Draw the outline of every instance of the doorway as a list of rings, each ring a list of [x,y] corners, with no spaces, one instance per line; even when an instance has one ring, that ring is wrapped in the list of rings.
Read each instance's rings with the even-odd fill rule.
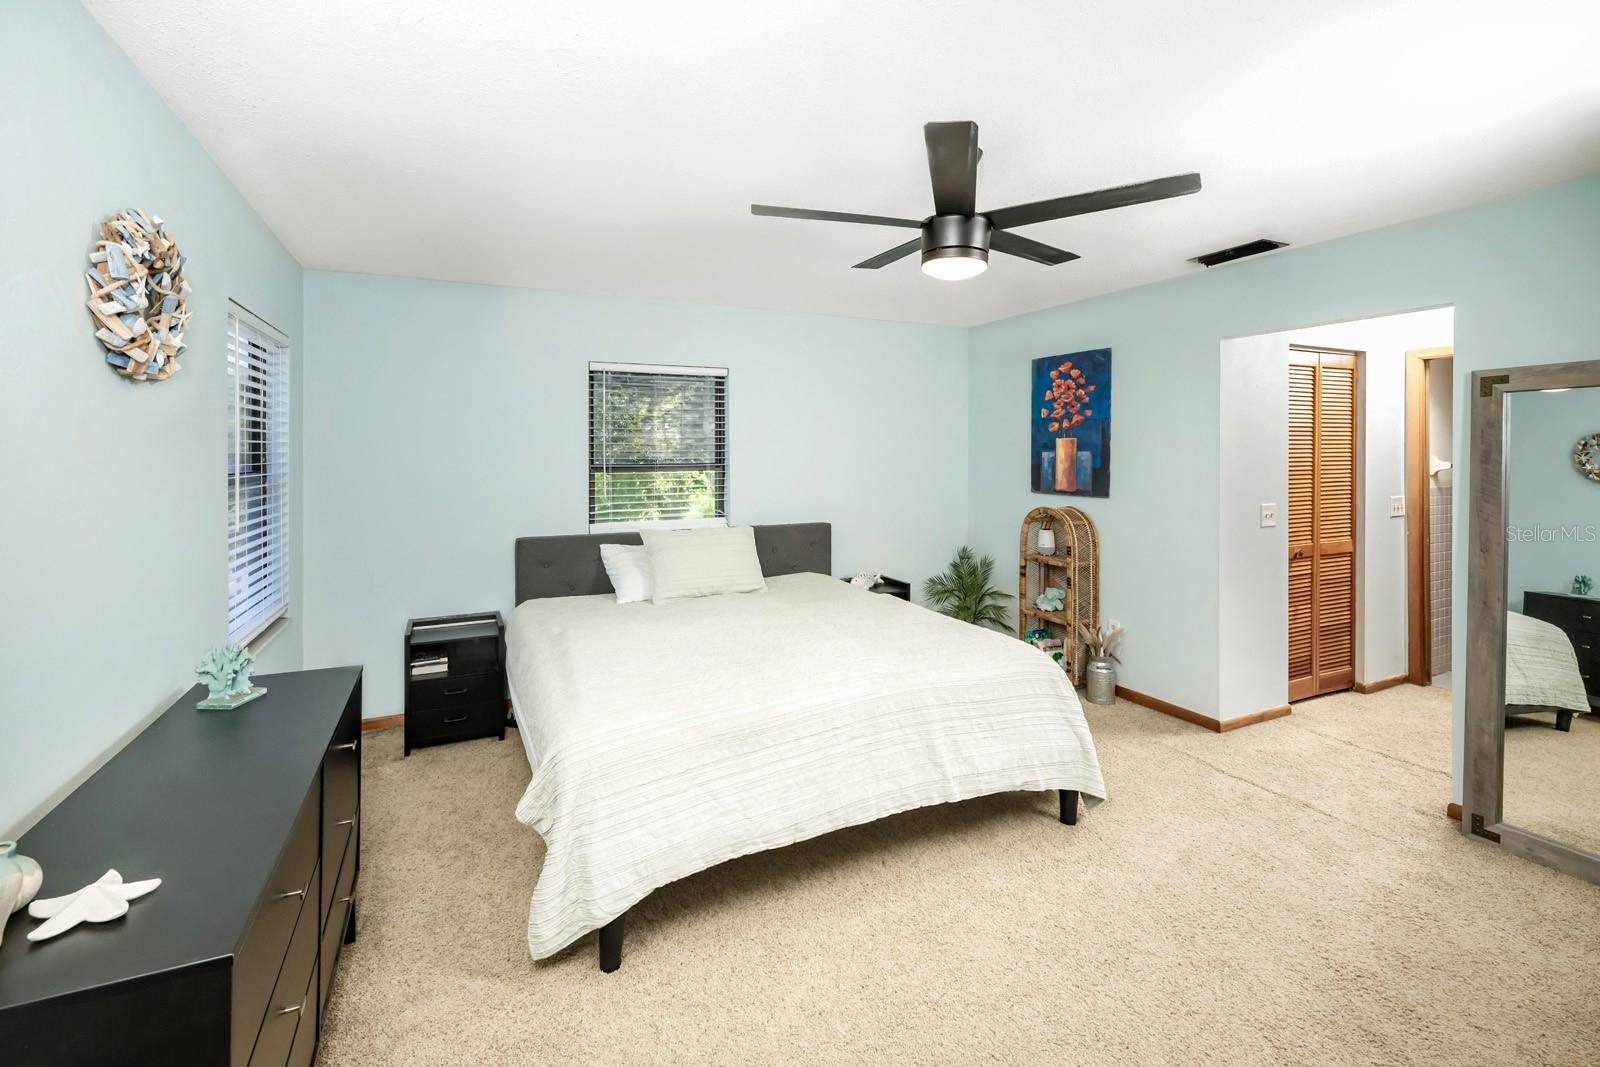
[[[1450,688],[1451,673],[1452,489],[1453,346],[1409,350],[1406,354],[1406,490],[1407,500],[1408,682]]]
[[[1357,498],[1357,353],[1290,345],[1289,375],[1287,531],[1288,539],[1288,696],[1291,703],[1324,693],[1351,688],[1355,683]]]

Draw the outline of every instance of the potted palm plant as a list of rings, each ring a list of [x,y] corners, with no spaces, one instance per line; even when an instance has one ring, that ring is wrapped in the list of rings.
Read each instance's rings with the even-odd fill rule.
[[[1004,601],[1012,599],[1011,595],[991,586],[995,564],[990,555],[979,556],[970,546],[962,545],[945,572],[927,579],[923,588],[923,595],[929,606],[943,614],[966,622],[1002,630],[1009,628]]]

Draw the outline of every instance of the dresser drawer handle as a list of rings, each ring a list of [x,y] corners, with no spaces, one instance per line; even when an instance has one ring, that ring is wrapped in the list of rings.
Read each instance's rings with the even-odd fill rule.
[[[354,898],[354,894],[351,894],[338,899],[336,903],[347,903],[352,902]]]
[[[469,688],[466,684],[456,688],[447,688],[443,690],[443,695],[448,696],[455,696],[465,694]]]
[[[301,1012],[304,1007],[304,1002],[302,1004],[277,1010],[274,1014],[278,1016],[282,1016],[289,1015]]]
[[[335,751],[355,751],[359,743],[353,740],[352,742],[336,744],[332,746]]]
[[[278,900],[285,900],[295,898],[303,898],[306,894],[306,889],[302,888],[281,893],[275,895],[273,899]]]
[[[339,820],[332,824],[337,827],[353,826],[355,821],[353,817],[345,819]]]
[[[442,719],[444,724],[454,724],[466,721],[468,717],[465,713],[455,716],[447,716]]]

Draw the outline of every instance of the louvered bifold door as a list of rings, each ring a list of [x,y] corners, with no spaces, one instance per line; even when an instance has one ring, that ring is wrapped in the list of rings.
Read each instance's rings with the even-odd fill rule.
[[[1289,377],[1288,640],[1289,699],[1293,701],[1354,685],[1355,583],[1356,373],[1354,356],[1330,353],[1301,353],[1307,361],[1291,363]]]

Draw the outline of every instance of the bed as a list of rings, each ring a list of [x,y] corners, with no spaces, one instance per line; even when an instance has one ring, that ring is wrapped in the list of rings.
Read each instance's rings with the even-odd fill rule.
[[[516,607],[507,623],[508,682],[533,777],[515,812],[547,845],[530,904],[527,944],[540,960],[598,929],[602,971],[619,966],[624,915],[654,889],[738,856],[771,849],[911,809],[1007,791],[1057,791],[1064,824],[1106,796],[1094,745],[1075,693],[1057,664],[1027,644],[831,578],[830,527],[816,523],[756,527],[755,540],[768,591],[619,606],[599,561],[599,543],[638,542],[637,534],[525,538],[516,541]]]
[[[1567,633],[1553,624],[1515,612],[1507,612],[1505,709],[1507,717],[1538,712],[1555,712],[1557,730],[1569,731],[1573,712],[1587,712],[1590,707],[1575,651]]]

